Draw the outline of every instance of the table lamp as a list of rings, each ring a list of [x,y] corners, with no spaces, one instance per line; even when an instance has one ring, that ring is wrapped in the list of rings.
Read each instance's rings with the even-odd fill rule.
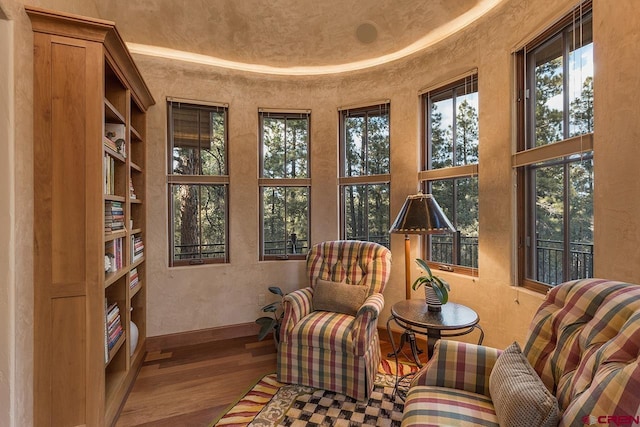
[[[438,204],[433,195],[429,194],[417,193],[419,194],[408,196],[389,231],[391,233],[405,233],[405,271],[406,299],[411,299],[410,250],[410,245],[409,234],[417,234],[421,235],[450,233],[456,231],[451,223]]]

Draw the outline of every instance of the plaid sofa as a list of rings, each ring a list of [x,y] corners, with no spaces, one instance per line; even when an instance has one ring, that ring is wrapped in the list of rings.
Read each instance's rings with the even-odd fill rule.
[[[504,425],[549,425],[572,426],[597,425],[640,425],[640,286],[599,279],[585,279],[564,283],[551,289],[532,320],[522,353],[542,385],[557,402],[558,416],[551,422],[547,420],[536,424],[517,419],[525,410],[524,406],[517,407],[510,419],[498,416],[496,396],[491,393],[492,372],[501,357],[502,351],[487,347],[442,340],[436,343],[433,356],[413,380],[406,400],[402,426],[447,425],[491,426]],[[513,396],[499,396],[502,400],[517,399]]]
[[[384,304],[382,293],[390,275],[391,253],[387,248],[376,243],[357,241],[330,241],[313,245],[307,256],[308,286],[286,295],[283,301],[284,315],[281,327],[277,366],[278,381],[304,385],[342,393],[359,400],[367,399],[371,393],[380,359],[380,348],[377,327],[377,319]],[[314,309],[314,293],[318,279],[344,285],[359,285],[366,288],[365,300],[354,315]]]

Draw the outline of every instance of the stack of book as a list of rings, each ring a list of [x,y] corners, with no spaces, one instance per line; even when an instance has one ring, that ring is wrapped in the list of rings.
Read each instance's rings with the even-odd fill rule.
[[[133,235],[135,236],[131,236],[131,248],[132,254],[131,258],[132,262],[136,262],[136,261],[144,256],[144,246],[142,236],[138,235]]]
[[[103,136],[103,143],[105,147],[107,147],[112,150],[112,151],[117,153],[118,152],[118,148],[114,140],[111,139],[105,136],[104,138]]]
[[[120,313],[118,303],[113,303],[107,306],[106,313],[106,353],[113,348],[123,334],[124,332],[122,326]]]
[[[116,152],[126,158],[125,129],[126,131],[125,124],[114,123],[105,123],[105,136],[103,139],[104,144]]]
[[[135,268],[131,269],[129,276],[130,282],[130,287],[131,289],[135,288],[138,284],[139,282],[139,278],[137,270],[137,268],[133,267]]]
[[[112,232],[122,230],[124,229],[124,222],[125,220],[123,207],[122,202],[114,201],[105,201],[105,232]]]

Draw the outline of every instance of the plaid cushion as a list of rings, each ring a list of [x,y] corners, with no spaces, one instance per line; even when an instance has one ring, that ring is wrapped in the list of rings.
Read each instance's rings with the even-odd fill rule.
[[[498,420],[491,399],[487,396],[463,390],[431,386],[413,386],[407,396],[403,414],[402,427],[433,426],[484,426],[499,427]]]
[[[497,349],[489,347],[447,340],[440,340],[435,343],[433,355],[428,362],[412,380],[411,386],[426,385],[453,388],[489,396],[489,378],[494,365],[500,353]]]
[[[640,399],[636,396],[640,386],[640,286],[599,279],[575,280],[552,288],[534,317],[523,352],[550,391],[556,395],[563,414],[559,425],[583,425],[588,416],[637,416],[640,412]]]

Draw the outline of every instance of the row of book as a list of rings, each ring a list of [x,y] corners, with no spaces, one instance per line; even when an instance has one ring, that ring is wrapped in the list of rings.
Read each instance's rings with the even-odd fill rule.
[[[105,272],[109,273],[111,272],[115,272],[124,267],[124,238],[118,238],[105,242],[105,258],[109,260],[109,264],[107,267],[107,263],[105,259]]]
[[[120,313],[118,304],[114,302],[109,306],[105,299],[106,316],[105,327],[105,362],[108,362],[109,358],[108,359],[109,352],[116,344],[124,332],[122,325]]]
[[[105,232],[110,232],[122,230],[125,228],[125,219],[123,206],[122,202],[116,201],[105,201]]]
[[[143,240],[141,235],[132,235],[131,238],[131,258],[132,262],[135,262],[144,256],[144,247]]]
[[[135,267],[130,271],[129,278],[130,284],[130,289],[134,288],[138,285],[139,281],[139,277],[137,269],[137,267]]]
[[[108,154],[104,154],[103,161],[104,165],[103,166],[104,177],[103,175],[104,194],[109,195],[115,195],[115,159]]]

